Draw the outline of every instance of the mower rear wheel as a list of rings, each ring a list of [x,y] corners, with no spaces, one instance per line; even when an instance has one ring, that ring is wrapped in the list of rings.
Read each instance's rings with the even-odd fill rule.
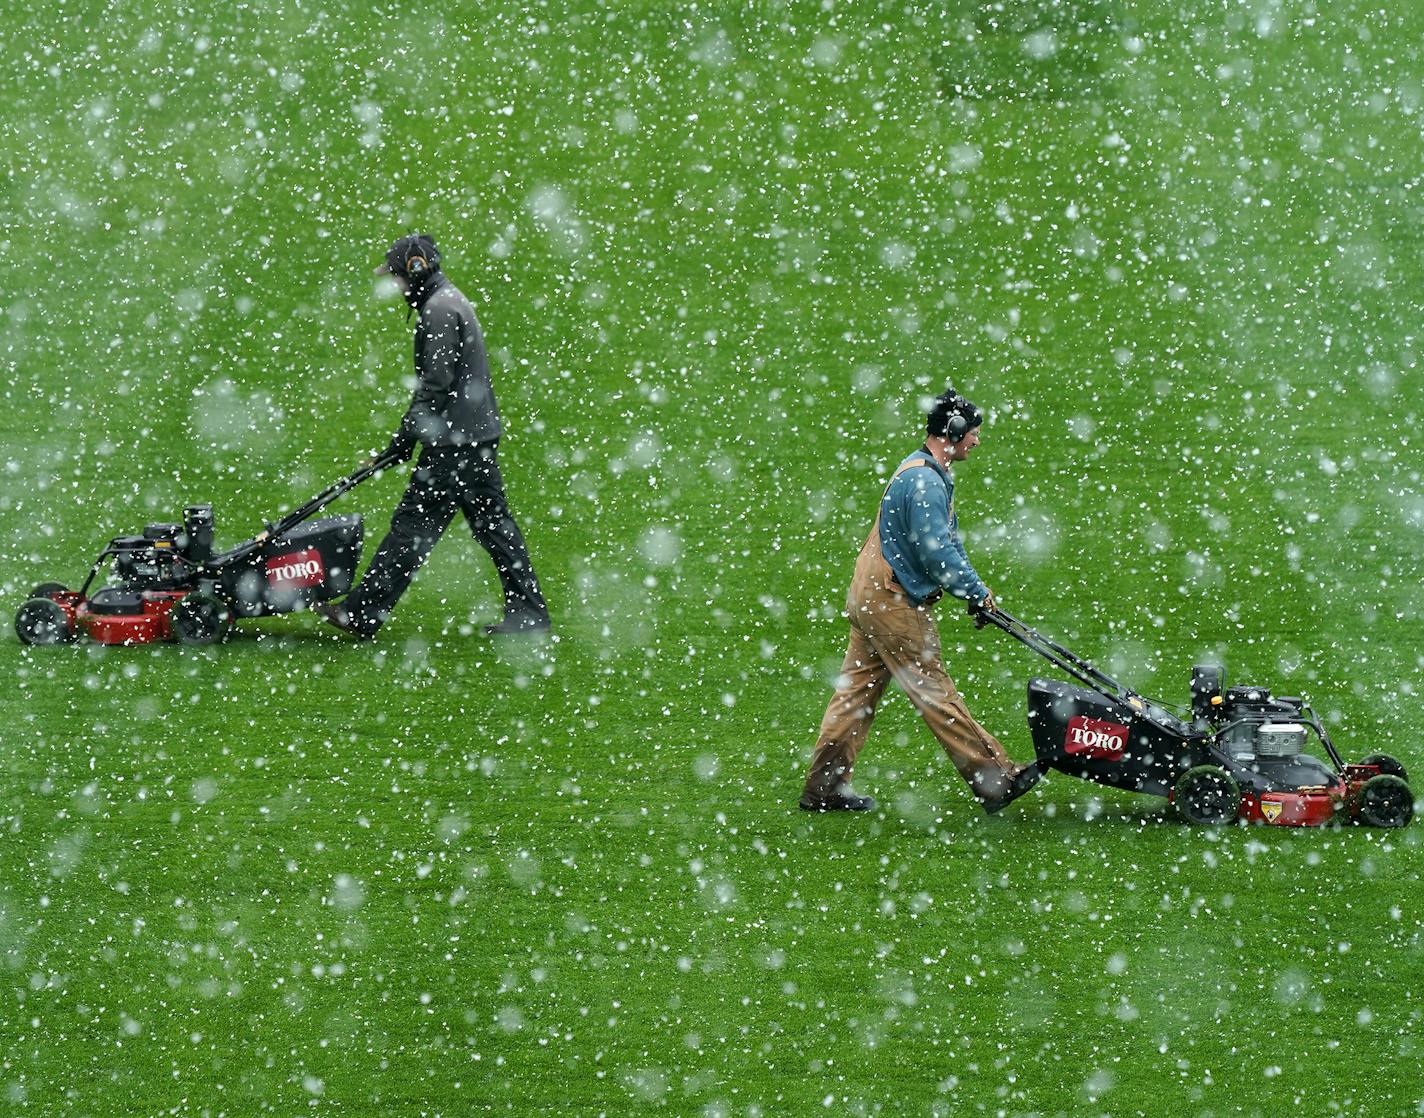
[[[1241,792],[1236,780],[1225,770],[1215,765],[1200,765],[1187,770],[1175,784],[1173,802],[1177,810],[1186,821],[1196,825],[1218,826],[1230,823],[1238,817],[1241,801]]]
[[[48,597],[34,597],[24,603],[16,613],[15,628],[18,637],[23,644],[35,646],[45,646],[67,643],[75,638],[68,615],[60,605]]]
[[[55,582],[46,582],[38,585],[32,589],[29,596],[31,599],[38,598],[52,598],[55,594],[67,593],[68,589],[65,585]]]
[[[1396,775],[1381,774],[1367,780],[1359,791],[1357,798],[1357,821],[1370,826],[1392,828],[1405,826],[1413,816],[1414,797],[1407,784]]]
[[[212,596],[200,593],[190,593],[181,599],[172,609],[169,616],[169,622],[175,639],[181,644],[202,645],[213,644],[223,639],[232,623],[231,612],[223,602]]]
[[[1395,776],[1402,780],[1407,782],[1408,778],[1405,766],[1398,760],[1389,754],[1380,753],[1369,755],[1362,759],[1360,764],[1378,767],[1381,774]]]

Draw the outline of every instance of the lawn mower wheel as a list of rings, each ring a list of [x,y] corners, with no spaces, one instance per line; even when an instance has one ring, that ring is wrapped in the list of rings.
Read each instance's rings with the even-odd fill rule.
[[[74,639],[68,614],[58,603],[47,597],[33,597],[21,606],[15,617],[15,630],[20,641],[26,645],[47,646],[66,643]]]
[[[212,596],[196,592],[184,596],[173,608],[168,619],[175,639],[182,644],[203,645],[216,643],[225,636],[232,623],[232,613],[223,602]]]
[[[1370,826],[1389,828],[1402,827],[1411,820],[1413,813],[1413,795],[1407,784],[1398,776],[1383,773],[1368,779],[1360,789],[1357,798],[1357,821]]]
[[[1241,803],[1241,790],[1235,779],[1222,768],[1212,765],[1198,765],[1184,772],[1175,785],[1173,800],[1175,807],[1184,819],[1192,824],[1216,826],[1229,823],[1237,818]]]

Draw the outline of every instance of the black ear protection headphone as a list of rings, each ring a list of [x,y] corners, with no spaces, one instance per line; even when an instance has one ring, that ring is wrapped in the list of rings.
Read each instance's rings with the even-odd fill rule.
[[[405,239],[405,258],[403,262],[403,270],[406,277],[414,286],[418,287],[440,268],[441,259],[439,251],[429,237],[423,234],[417,234]]]
[[[981,422],[981,416],[975,405],[950,387],[936,399],[927,421],[927,433],[944,439],[955,444],[960,442]]]

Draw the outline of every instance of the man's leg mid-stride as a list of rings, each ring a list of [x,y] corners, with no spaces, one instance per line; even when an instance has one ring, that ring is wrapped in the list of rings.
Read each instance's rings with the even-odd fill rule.
[[[878,704],[891,677],[890,671],[875,651],[867,636],[852,621],[847,653],[841,669],[837,688],[824,715],[800,804],[805,810],[871,810],[874,806],[873,798],[854,796],[849,787],[855,759],[863,745]]]
[[[497,461],[497,441],[477,446],[461,465],[461,507],[474,537],[494,562],[501,584],[504,617],[515,628],[548,628],[549,613],[522,534],[508,506]]]
[[[1006,795],[1025,766],[1014,764],[999,741],[974,719],[943,665],[939,637],[933,616],[928,608],[907,606],[879,612],[873,639],[877,652],[979,801],[991,809]]]
[[[356,633],[369,637],[383,624],[453,518],[457,501],[450,472],[428,463],[418,463],[407,489],[393,515],[391,527],[359,585],[348,596],[343,603]]]
[[[913,606],[903,594],[893,591],[868,594],[853,614],[875,655],[907,695],[979,802],[992,814],[1038,779],[1038,769],[1013,763],[999,741],[974,718],[943,665],[938,630],[929,605]]]

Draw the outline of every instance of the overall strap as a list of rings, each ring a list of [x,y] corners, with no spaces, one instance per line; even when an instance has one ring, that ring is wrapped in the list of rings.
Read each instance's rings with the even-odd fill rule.
[[[900,465],[895,472],[886,487],[885,493],[888,494],[889,483],[890,484],[903,473],[910,469],[929,466],[929,462],[922,458],[908,460]],[[883,493],[882,500],[885,498]]]
[[[881,503],[882,505],[891,484],[903,473],[910,469],[929,465],[928,461],[922,457],[908,460],[900,465],[889,480],[882,495]],[[880,522],[880,507],[878,503],[876,515],[865,546],[869,546],[872,540],[877,536]]]

